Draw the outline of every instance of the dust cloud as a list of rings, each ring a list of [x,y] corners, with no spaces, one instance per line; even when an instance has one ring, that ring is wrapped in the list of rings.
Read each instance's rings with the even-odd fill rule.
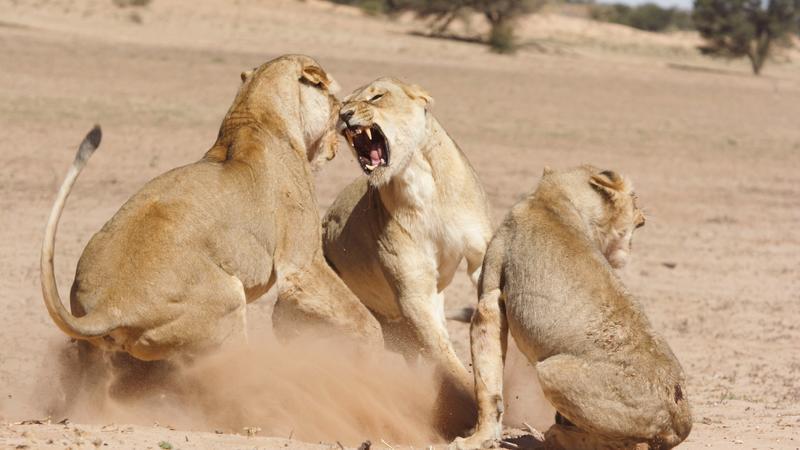
[[[441,383],[434,370],[422,363],[409,365],[400,355],[383,350],[359,348],[347,342],[334,340],[299,340],[286,344],[276,342],[272,336],[252,339],[249,346],[224,350],[188,363],[141,362],[122,354],[108,357],[95,350],[95,358],[82,363],[79,358],[79,345],[60,340],[46,351],[57,363],[43,364],[31,405],[35,411],[56,421],[66,418],[78,423],[158,425],[187,430],[211,431],[291,438],[307,442],[339,442],[347,446],[357,446],[365,440],[380,441],[416,446],[444,443],[454,436],[452,429],[443,429],[442,411],[453,407],[443,406]],[[536,383],[535,371],[511,343],[506,366],[506,424],[520,429],[529,424],[540,429],[552,422],[552,412]],[[472,417],[475,411],[460,411]],[[469,409],[461,403],[456,408]]]
[[[283,345],[265,337],[264,341],[252,338],[250,346],[225,351],[185,364],[163,363],[144,363],[125,356],[95,361],[82,376],[76,343],[60,349],[59,368],[53,374],[53,366],[48,368],[34,397],[42,410],[56,421],[65,418],[75,422],[94,423],[127,423],[145,425],[157,424],[188,430],[218,431],[299,439],[308,442],[340,442],[345,445],[357,446],[366,439],[420,446],[444,441],[441,433],[436,430],[434,413],[438,384],[434,371],[421,364],[411,367],[398,355],[384,351],[369,353],[342,342],[295,342]]]

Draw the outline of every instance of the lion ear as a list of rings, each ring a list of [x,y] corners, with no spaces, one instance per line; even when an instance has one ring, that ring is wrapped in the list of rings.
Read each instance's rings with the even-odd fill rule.
[[[415,84],[411,85],[401,84],[402,88],[406,95],[413,100],[420,100],[424,105],[426,109],[433,107],[434,103],[433,97],[421,87]]]
[[[592,175],[589,182],[596,189],[605,195],[611,200],[616,200],[622,195],[628,194],[631,189],[630,185],[626,178],[616,172],[610,170],[606,170],[599,173]]]
[[[240,76],[243,83],[245,82],[253,75],[254,71],[255,70],[246,70],[248,71],[243,71]]]
[[[333,81],[325,71],[320,66],[312,64],[310,64],[303,67],[300,79],[310,84],[327,89],[332,85]]]

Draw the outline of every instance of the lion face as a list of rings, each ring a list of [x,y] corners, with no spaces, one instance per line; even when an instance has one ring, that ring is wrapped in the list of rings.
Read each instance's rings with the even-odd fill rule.
[[[370,178],[370,183],[377,186],[387,183],[393,175],[404,169],[409,163],[413,154],[421,148],[427,139],[428,131],[427,109],[432,105],[432,98],[420,88],[391,78],[381,78],[357,90],[345,99],[341,109],[337,128],[347,140],[362,169]]]
[[[601,197],[602,206],[600,215],[595,222],[600,240],[601,251],[613,268],[623,268],[628,261],[632,246],[633,231],[645,225],[645,217],[643,212],[637,205],[637,197],[629,180],[614,171],[607,170],[601,171],[595,171],[590,178],[589,183]]]
[[[300,79],[300,113],[308,159],[312,166],[317,166],[323,162],[335,158],[337,147],[336,122],[341,104],[334,94],[339,90],[337,82],[314,62],[304,65]]]

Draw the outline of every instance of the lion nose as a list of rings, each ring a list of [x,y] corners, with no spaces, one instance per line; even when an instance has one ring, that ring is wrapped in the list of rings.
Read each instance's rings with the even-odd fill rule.
[[[340,118],[345,124],[349,125],[348,121],[353,117],[355,111],[349,110],[348,111],[344,111],[340,113]]]

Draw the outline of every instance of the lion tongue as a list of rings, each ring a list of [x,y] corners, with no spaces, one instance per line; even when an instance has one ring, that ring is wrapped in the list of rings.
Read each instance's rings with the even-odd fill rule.
[[[381,161],[381,150],[377,148],[373,149],[371,149],[369,154],[371,162],[372,165],[377,166]]]

